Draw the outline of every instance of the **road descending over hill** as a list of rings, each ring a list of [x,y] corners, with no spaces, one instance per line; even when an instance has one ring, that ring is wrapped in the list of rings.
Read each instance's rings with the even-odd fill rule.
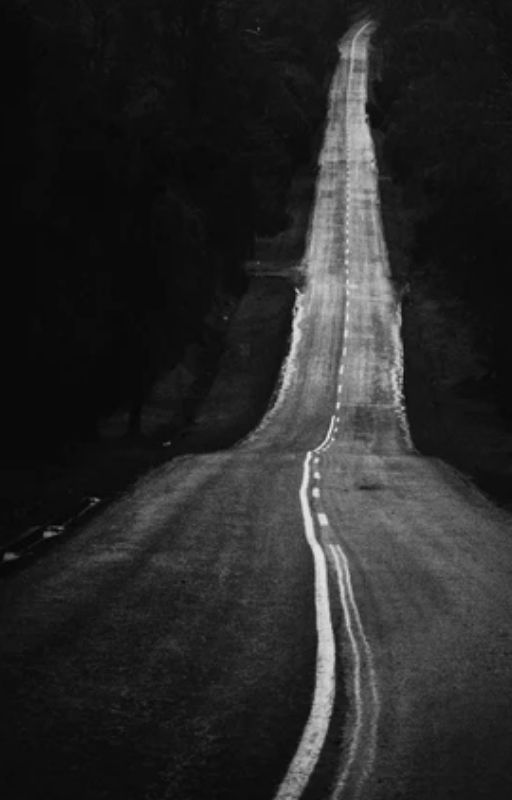
[[[275,404],[254,434],[228,452],[178,458],[151,474],[88,525],[1,582],[1,695],[2,765],[0,792],[3,800],[72,798],[76,800],[322,799],[433,800],[512,797],[512,522],[444,463],[417,454],[411,445],[401,394],[402,366],[399,307],[390,279],[379,214],[378,177],[365,109],[370,24],[359,23],[344,38],[332,89],[305,262],[308,286],[298,299],[291,348]]]

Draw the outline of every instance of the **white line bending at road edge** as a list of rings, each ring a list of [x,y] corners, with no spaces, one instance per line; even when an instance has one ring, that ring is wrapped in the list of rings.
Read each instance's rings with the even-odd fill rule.
[[[323,442],[314,450],[307,453],[303,468],[303,475],[300,492],[300,500],[306,538],[313,555],[317,642],[315,686],[311,710],[298,747],[293,759],[275,797],[275,800],[298,800],[304,791],[318,760],[324,744],[333,710],[336,680],[335,669],[336,653],[329,596],[327,565],[325,554],[315,535],[314,521],[308,497],[310,481],[310,464],[312,459],[318,464],[318,454],[327,448],[331,440],[335,417],[331,417],[329,429]],[[346,89],[348,98],[353,67],[354,52],[357,39],[371,23],[367,21],[353,37],[351,46],[349,76]],[[339,590],[347,627],[349,624],[350,614],[346,598],[348,593]],[[344,356],[347,351],[344,345]]]

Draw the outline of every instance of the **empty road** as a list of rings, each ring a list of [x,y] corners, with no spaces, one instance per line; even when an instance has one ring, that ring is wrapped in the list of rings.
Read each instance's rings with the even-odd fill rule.
[[[403,406],[399,303],[392,286],[380,219],[377,166],[365,114],[368,53],[372,24],[359,23],[344,37],[333,82],[304,267],[308,283],[297,301],[291,346],[275,404],[254,434],[228,452],[181,457],[145,477],[126,497],[22,570],[5,575],[0,586],[2,615],[0,642],[2,765],[0,791],[3,800],[74,798],[78,800],[320,799],[433,800],[512,797],[512,527],[510,517],[493,506],[453,469],[413,450]]]

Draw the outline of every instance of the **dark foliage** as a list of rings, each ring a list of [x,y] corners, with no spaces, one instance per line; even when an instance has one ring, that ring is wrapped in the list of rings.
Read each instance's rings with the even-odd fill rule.
[[[411,268],[431,271],[444,280],[449,290],[459,295],[478,318],[487,341],[490,370],[495,375],[499,400],[504,412],[512,413],[512,316],[509,311],[512,282],[510,246],[510,223],[512,208],[512,9],[508,0],[484,0],[469,2],[456,0],[377,0],[373,4],[380,23],[376,38],[380,55],[380,73],[370,108],[372,122],[384,135],[384,154],[395,181],[401,183],[408,206],[414,210],[417,221]]]
[[[5,220],[2,322],[4,393],[4,454],[11,445],[36,447],[78,435],[94,436],[99,418],[124,403],[131,408],[134,428],[146,393],[161,369],[175,364],[187,343],[201,337],[202,321],[219,286],[240,292],[245,284],[240,266],[258,233],[274,233],[284,225],[285,196],[293,170],[310,155],[313,135],[322,118],[326,76],[336,54],[335,44],[343,24],[340,2],[321,0],[313,5],[305,0],[65,0],[4,0],[0,12],[0,46],[5,60],[1,78],[4,115],[0,159],[8,210]]]

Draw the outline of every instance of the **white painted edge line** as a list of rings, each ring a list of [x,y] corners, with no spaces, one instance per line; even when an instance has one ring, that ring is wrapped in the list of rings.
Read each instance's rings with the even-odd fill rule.
[[[325,741],[333,709],[335,693],[335,668],[336,654],[328,588],[327,564],[324,550],[316,539],[313,518],[308,500],[308,493],[311,452],[308,452],[304,464],[300,496],[306,538],[312,552],[314,563],[315,601],[317,637],[316,671],[314,695],[311,710],[297,750],[277,793],[274,800],[297,800],[302,794],[316,765]]]

